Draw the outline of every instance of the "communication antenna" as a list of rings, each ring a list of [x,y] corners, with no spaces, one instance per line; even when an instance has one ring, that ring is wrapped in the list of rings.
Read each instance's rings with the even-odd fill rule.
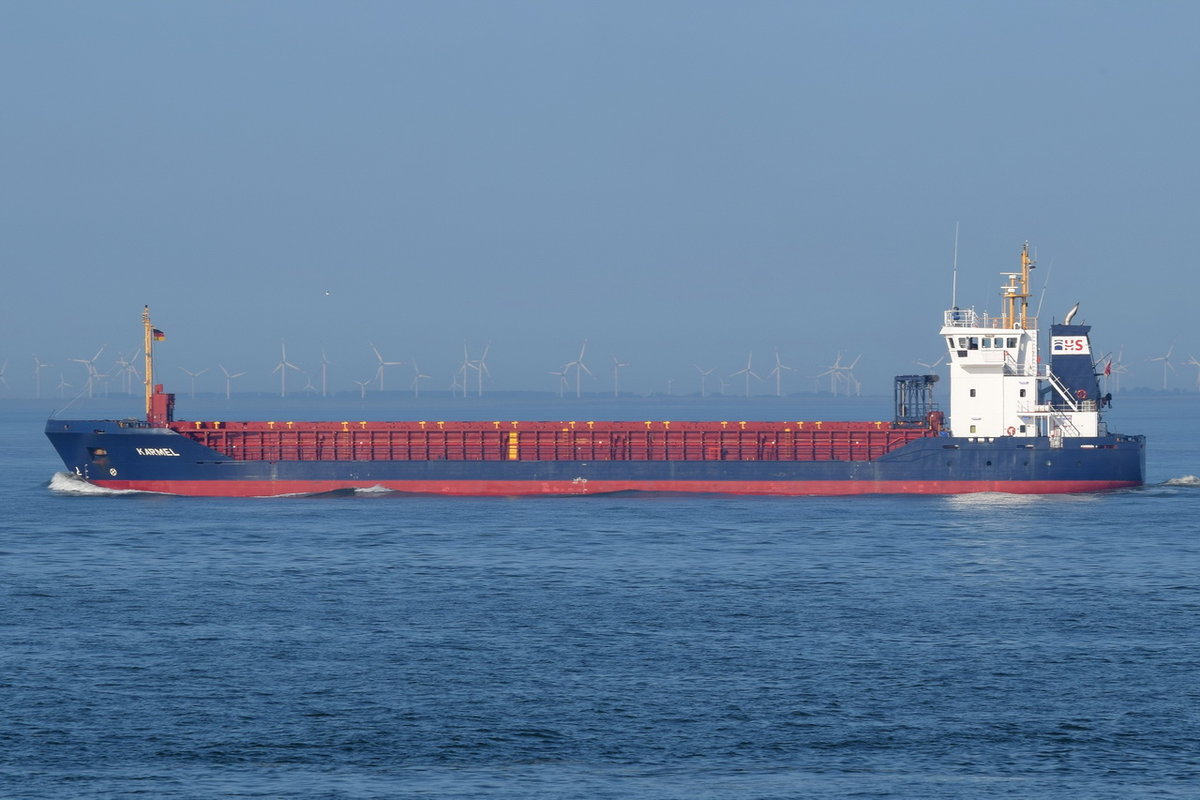
[[[952,272],[952,297],[951,308],[957,308],[956,299],[957,271],[959,232],[959,222],[956,221],[954,246]]]
[[[1047,267],[1046,278],[1043,284],[1037,308],[1035,314],[1035,318],[1040,318],[1040,311],[1045,298],[1047,288],[1054,262],[1053,257]],[[1069,321],[1065,324],[1070,324]]]

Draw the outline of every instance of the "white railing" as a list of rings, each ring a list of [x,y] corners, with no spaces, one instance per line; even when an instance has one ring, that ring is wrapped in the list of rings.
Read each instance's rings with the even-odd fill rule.
[[[1031,401],[1017,402],[1016,413],[1020,416],[1049,416],[1053,410],[1052,406],[1045,404],[1041,404]]]
[[[1016,410],[1017,415],[1040,416],[1056,415],[1064,413],[1064,409],[1055,406],[1051,404],[1043,404],[1031,402],[1018,402]],[[1080,412],[1095,412],[1099,410],[1097,401],[1091,400],[1078,401],[1077,408],[1072,409],[1071,413]]]
[[[1005,374],[1012,376],[1033,377],[1045,379],[1050,376],[1048,365],[1035,363],[1029,364],[1023,364],[1019,362],[1006,350],[1004,353],[1004,364]]]
[[[989,318],[986,314],[980,315],[972,308],[968,309],[960,309],[957,308],[944,311],[944,325],[948,327],[986,327],[986,325],[979,323],[981,319],[985,321]]]
[[[1006,324],[1002,316],[976,312],[973,308],[963,309],[956,308],[944,311],[944,327],[985,328],[1010,330],[1014,328]],[[1024,328],[1028,330],[1037,330],[1037,317],[1027,317]]]

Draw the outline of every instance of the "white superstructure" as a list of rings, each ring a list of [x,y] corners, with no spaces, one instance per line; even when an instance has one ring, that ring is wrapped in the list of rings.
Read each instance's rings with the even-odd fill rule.
[[[949,352],[950,426],[953,436],[992,438],[1004,436],[1026,437],[1047,436],[1060,442],[1063,437],[1093,437],[1102,434],[1098,398],[1085,390],[1072,390],[1059,381],[1039,356],[1037,319],[1028,315],[1029,273],[1033,266],[1026,243],[1021,252],[1021,272],[1002,273],[1008,280],[1002,288],[1003,312],[998,317],[958,307],[946,311],[941,333]],[[1080,337],[1084,350],[1073,355],[1090,354],[1086,334]]]

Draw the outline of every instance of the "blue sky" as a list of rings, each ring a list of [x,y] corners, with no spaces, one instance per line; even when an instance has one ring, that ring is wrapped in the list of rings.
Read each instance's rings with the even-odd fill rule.
[[[959,223],[959,303],[997,311],[1001,271],[1015,268],[1023,240],[1037,247],[1044,320],[1080,301],[1100,351],[1124,349],[1128,385],[1161,385],[1161,370],[1146,360],[1175,345],[1173,387],[1194,388],[1200,333],[1193,330],[1198,245],[1200,5],[1174,2],[775,2],[97,3],[11,2],[0,9],[0,63],[5,85],[0,161],[5,290],[0,297],[0,354],[13,395],[33,394],[33,352],[52,364],[42,381],[82,383],[81,359],[108,345],[101,362],[138,348],[143,303],[169,338],[158,351],[161,374],[183,393],[187,370],[209,369],[197,390],[223,389],[217,364],[247,373],[239,388],[270,390],[282,339],[292,361],[314,372],[324,347],[332,389],[348,390],[375,371],[374,342],[389,360],[418,361],[431,389],[446,388],[467,340],[475,356],[489,342],[490,389],[553,389],[556,371],[588,341],[589,390],[611,391],[612,354],[627,363],[621,387],[640,392],[698,390],[697,364],[729,376],[754,352],[755,371],[766,377],[776,348],[789,366],[784,391],[806,391],[839,351],[863,357],[856,372],[866,392],[889,393],[891,376],[941,355],[937,330],[949,299],[954,230]],[[411,377],[407,365],[394,372],[397,389]]]

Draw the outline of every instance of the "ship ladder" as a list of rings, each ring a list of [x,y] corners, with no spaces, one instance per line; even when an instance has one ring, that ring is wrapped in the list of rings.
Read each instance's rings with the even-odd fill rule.
[[[1080,410],[1079,405],[1075,398],[1071,396],[1064,384],[1053,373],[1048,371],[1047,376],[1052,386],[1055,390],[1067,403],[1073,411],[1077,412]]]

